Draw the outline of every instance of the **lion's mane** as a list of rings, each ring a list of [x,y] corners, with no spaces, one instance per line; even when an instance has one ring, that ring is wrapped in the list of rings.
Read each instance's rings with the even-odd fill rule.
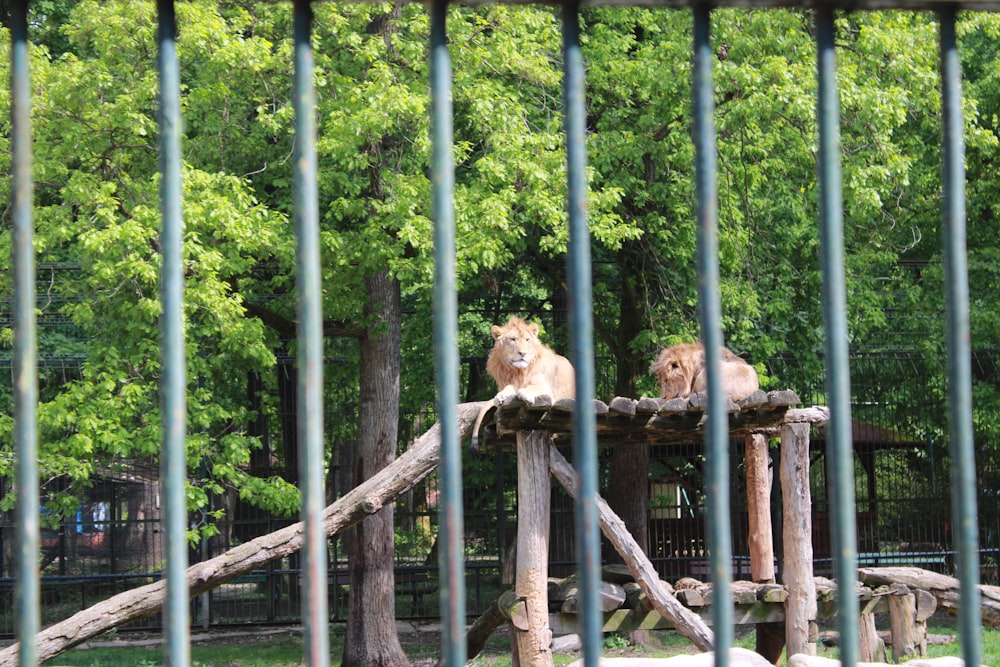
[[[553,403],[562,399],[575,398],[575,374],[571,363],[539,340],[539,326],[535,323],[530,323],[519,317],[511,317],[504,326],[493,325],[491,332],[495,342],[488,356],[486,370],[496,383],[498,391],[493,403],[500,405],[516,397],[530,403],[542,396],[548,396]],[[478,451],[478,432],[482,421],[491,406],[487,405],[481,411],[474,426],[472,441],[472,452]]]
[[[707,380],[704,349],[701,343],[683,343],[668,347],[661,351],[651,368],[659,383],[661,398],[667,399],[680,398],[686,399],[693,393],[707,391]],[[726,348],[722,348],[722,369],[723,391],[734,401],[739,401],[748,397],[759,388],[759,381],[754,367]]]
[[[510,387],[516,390],[532,387],[550,395],[553,401],[575,397],[575,378],[572,366],[566,358],[556,353],[538,338],[539,328],[536,323],[529,323],[518,317],[511,317],[503,327],[495,325],[491,328],[494,344],[487,359],[486,370],[495,381],[498,391]],[[527,365],[520,367],[513,364],[522,360]]]

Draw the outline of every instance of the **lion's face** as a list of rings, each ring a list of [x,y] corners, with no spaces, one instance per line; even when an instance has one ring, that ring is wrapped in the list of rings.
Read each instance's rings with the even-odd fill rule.
[[[495,350],[500,353],[500,359],[509,366],[519,369],[525,369],[529,367],[539,351],[541,345],[538,336],[539,331],[537,323],[528,323],[519,318],[512,318],[502,327],[494,325],[492,329]]]
[[[704,365],[704,350],[700,344],[678,344],[662,350],[651,369],[659,380],[661,399],[686,398],[690,395],[692,384],[697,373]]]

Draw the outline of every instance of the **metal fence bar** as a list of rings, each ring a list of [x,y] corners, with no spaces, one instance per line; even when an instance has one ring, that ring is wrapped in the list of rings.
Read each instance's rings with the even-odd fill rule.
[[[839,124],[840,120],[834,42],[834,13],[831,7],[821,4],[816,9],[817,42],[819,151],[820,230],[823,316],[825,331],[825,356],[826,388],[830,410],[827,447],[832,519],[831,526],[835,577],[842,591],[853,591],[857,564],[854,467],[851,424],[851,401],[847,330]],[[859,658],[859,602],[854,594],[838,595],[838,627],[840,634],[840,657],[844,665],[853,666]]]
[[[961,583],[959,613],[963,656],[966,665],[981,665],[981,614],[979,584],[976,487],[972,417],[970,327],[965,214],[964,125],[962,113],[961,68],[955,33],[955,8],[939,11],[943,131],[942,163],[943,213],[942,226],[944,253],[949,389],[949,425],[952,484],[952,499],[959,578]]]
[[[304,525],[302,607],[306,665],[324,667],[329,664],[327,561],[327,542],[323,526],[324,494],[323,381],[323,322],[317,175],[315,97],[313,78],[314,58],[310,40],[312,16],[310,0],[295,0],[293,7],[294,58],[293,95],[295,114],[295,141],[293,167],[297,278],[297,426],[303,447],[298,463],[302,499],[301,516]]]
[[[19,665],[32,666],[39,662],[34,639],[40,628],[40,587],[37,555],[40,547],[37,419],[38,387],[35,300],[35,269],[33,243],[33,175],[30,118],[30,85],[27,0],[18,0],[11,5],[11,80],[12,168],[11,182],[12,198],[12,260],[14,276],[14,350],[13,354],[15,475],[17,484],[15,513],[17,546],[15,600],[17,638],[20,643]]]
[[[714,599],[712,610],[715,656],[715,666],[727,667],[734,633],[731,587],[732,567],[728,425],[727,399],[723,391],[720,366],[723,343],[719,286],[717,180],[714,91],[710,37],[711,6],[700,2],[693,7],[693,140],[695,147],[695,182],[697,214],[697,280],[701,336],[704,343],[708,390],[707,422],[705,436],[709,560]]]
[[[435,277],[433,291],[434,350],[438,417],[441,425],[441,456],[440,473],[442,500],[439,507],[439,538],[444,547],[439,551],[440,577],[440,608],[443,619],[442,654],[447,667],[458,667],[466,663],[465,621],[466,611],[463,542],[464,529],[461,454],[461,442],[457,428],[458,380],[459,371],[456,274],[455,263],[456,246],[453,202],[454,168],[452,155],[453,133],[450,56],[447,45],[447,0],[434,0],[430,7],[430,71],[432,148],[431,171]]]
[[[563,86],[568,185],[567,198],[569,226],[568,282],[571,305],[570,311],[571,361],[575,369],[577,409],[572,413],[574,466],[580,479],[580,489],[575,504],[576,547],[581,610],[581,618],[584,664],[588,667],[596,665],[600,655],[602,619],[598,594],[601,577],[600,544],[596,500],[598,488],[596,421],[591,405],[595,390],[590,240],[586,209],[587,184],[585,139],[586,133],[585,77],[580,35],[579,0],[569,0],[562,5],[564,75]]]
[[[162,218],[160,237],[162,256],[160,287],[162,310],[160,325],[162,372],[161,386],[162,460],[163,507],[166,538],[166,599],[164,603],[165,642],[165,664],[174,667],[187,666],[190,662],[189,598],[186,574],[188,552],[186,492],[186,363],[183,316],[183,233],[180,135],[181,131],[179,66],[176,48],[176,20],[173,0],[158,0],[158,62],[160,81],[159,139],[161,185],[160,189]]]

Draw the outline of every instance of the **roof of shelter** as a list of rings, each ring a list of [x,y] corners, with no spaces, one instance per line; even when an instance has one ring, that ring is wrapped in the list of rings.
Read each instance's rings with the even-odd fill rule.
[[[881,449],[922,446],[926,445],[926,441],[897,431],[864,421],[854,420],[852,424],[852,442],[856,448],[860,446],[871,449]],[[820,427],[812,440],[813,444],[826,442],[826,427]]]

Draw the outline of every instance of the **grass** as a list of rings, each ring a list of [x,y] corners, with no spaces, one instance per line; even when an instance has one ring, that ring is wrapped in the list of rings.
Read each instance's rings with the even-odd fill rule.
[[[191,667],[296,667],[303,662],[303,648],[301,635],[270,635],[265,641],[259,638],[250,638],[245,640],[229,639],[227,643],[195,644],[191,647]],[[46,666],[103,667],[154,667],[164,664],[163,646],[128,646],[129,641],[122,641],[127,646],[115,647],[100,644],[93,648],[74,649],[45,663]]]
[[[218,637],[207,643],[194,642],[191,651],[192,667],[296,667],[303,662],[302,638],[298,633],[268,631],[237,637]],[[124,647],[109,646],[110,642],[97,644],[92,648],[75,649],[46,663],[46,667],[66,666],[83,667],[152,667],[164,664],[161,646],[138,646],[123,640]],[[691,643],[674,631],[658,631],[651,634],[663,648],[650,649],[631,644],[624,636],[610,635],[605,637],[601,655],[659,658],[692,652]],[[440,653],[438,634],[428,631],[420,633],[399,633],[404,649],[411,661],[424,663],[436,660]],[[511,667],[510,640],[505,631],[491,637],[482,653],[469,663],[474,667]],[[984,627],[982,633],[982,664],[1000,666],[1000,631]],[[938,613],[929,621],[929,634],[953,636],[957,634],[957,621],[944,613]],[[343,626],[334,626],[330,639],[332,664],[338,665],[343,649]],[[961,656],[959,643],[928,645],[928,657]],[[755,638],[752,629],[737,628],[735,645],[753,649]],[[555,665],[564,665],[580,658],[579,652],[554,654]],[[820,644],[817,653],[824,657],[837,658],[837,647],[826,647]],[[878,628],[888,628],[887,619],[878,619]]]

